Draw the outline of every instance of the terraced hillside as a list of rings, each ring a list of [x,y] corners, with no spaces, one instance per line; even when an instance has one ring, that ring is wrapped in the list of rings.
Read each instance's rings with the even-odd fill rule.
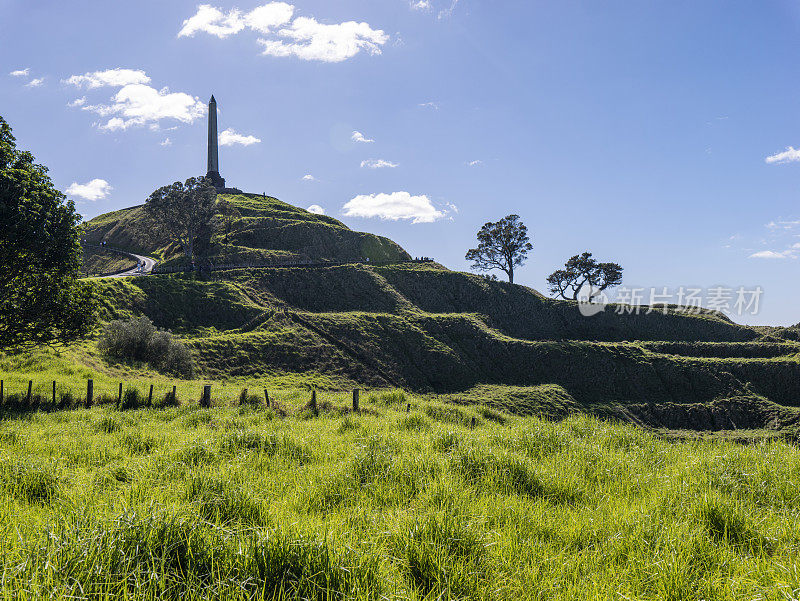
[[[394,262],[411,258],[400,246],[386,238],[367,233],[355,232],[337,220],[324,215],[317,215],[270,197],[251,194],[219,195],[219,200],[231,203],[239,213],[227,227],[221,225],[212,239],[207,255],[212,262],[237,263],[254,262],[283,257],[295,257],[314,260],[323,259],[346,261]],[[145,254],[157,257],[168,264],[181,264],[179,249],[154,233],[147,223],[142,205],[98,216],[84,224],[84,237],[90,245],[105,241],[111,246],[139,254]]]
[[[102,282],[105,319],[143,314],[184,337],[194,351],[202,373],[210,378],[271,379],[286,377],[295,380],[322,374],[325,385],[343,389],[350,386],[391,387],[441,394],[456,402],[468,402],[475,390],[483,390],[481,401],[515,412],[557,415],[583,410],[647,424],[694,429],[721,429],[792,425],[796,419],[793,407],[800,404],[800,344],[739,325],[715,314],[687,315],[679,312],[617,315],[612,307],[592,318],[583,317],[573,304],[545,298],[533,290],[447,270],[435,265],[404,264],[375,267],[356,264],[330,267],[235,270],[217,273],[214,281],[201,281],[165,276]],[[496,386],[517,386],[520,402],[510,404]]]
[[[592,317],[582,316],[573,303],[551,300],[531,289],[453,271],[436,264],[407,264],[408,254],[390,239],[352,231],[331,217],[315,215],[272,198],[246,194],[223,196],[240,211],[227,233],[217,233],[210,245],[212,257],[248,260],[290,255],[319,260],[354,261],[350,264],[312,267],[243,269],[214,272],[213,279],[160,275],[131,280],[100,281],[103,320],[144,315],[182,337],[193,350],[201,376],[214,380],[288,382],[342,389],[355,385],[378,388],[393,387],[443,396],[452,402],[493,404],[509,412],[558,416],[580,411],[673,429],[794,428],[800,403],[800,346],[797,328],[752,328],[739,325],[716,313],[693,315],[674,310],[617,315],[613,306]],[[176,250],[163,241],[145,239],[141,206],[98,217],[85,225],[86,238],[177,262]]]

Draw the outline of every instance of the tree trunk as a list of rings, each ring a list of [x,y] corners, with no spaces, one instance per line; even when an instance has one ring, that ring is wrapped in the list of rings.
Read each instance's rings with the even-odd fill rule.
[[[511,267],[508,272],[509,282],[513,284],[514,282],[514,272],[513,267]]]

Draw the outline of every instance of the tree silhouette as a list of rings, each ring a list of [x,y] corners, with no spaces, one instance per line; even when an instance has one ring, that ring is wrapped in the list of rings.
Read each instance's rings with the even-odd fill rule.
[[[527,227],[523,224],[518,215],[509,215],[497,222],[486,222],[477,234],[478,247],[467,251],[465,258],[473,262],[472,268],[481,271],[489,271],[495,269],[500,269],[506,273],[511,284],[514,280],[514,267],[523,265],[528,253],[533,247],[527,234]]]
[[[585,252],[580,255],[573,256],[565,264],[565,268],[556,271],[547,278],[550,292],[555,295],[567,300],[578,300],[579,293],[585,286],[589,286],[588,295],[588,301],[590,302],[606,289],[621,284],[623,268],[618,263],[606,262],[600,263],[593,259],[591,252]]]

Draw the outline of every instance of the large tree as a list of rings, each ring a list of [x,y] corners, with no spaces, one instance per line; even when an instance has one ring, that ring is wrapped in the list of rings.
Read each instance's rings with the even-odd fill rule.
[[[511,284],[514,280],[514,267],[523,265],[528,253],[533,248],[527,233],[527,227],[523,224],[518,215],[509,215],[499,221],[485,223],[477,234],[478,244],[477,248],[468,250],[465,258],[473,262],[472,268],[482,271],[489,271],[495,269],[500,269],[506,273]]]
[[[78,224],[80,220],[73,203],[54,187],[45,167],[34,163],[34,158],[30,152],[18,150],[9,124],[0,116],[0,230],[0,348],[19,347],[24,345],[68,343],[86,334],[91,326],[95,312],[94,289],[92,283],[78,281],[81,262],[81,252]]]
[[[197,263],[199,248],[203,246],[203,242],[210,238],[212,229],[212,220],[217,212],[216,189],[206,177],[192,177],[183,182],[176,182],[171,185],[162,187],[151,194],[146,201],[145,208],[154,226],[166,237],[180,246],[187,260]]]
[[[590,302],[606,289],[621,284],[623,268],[619,264],[611,262],[597,262],[590,252],[585,252],[580,255],[573,256],[565,263],[565,267],[552,273],[547,279],[551,293],[567,300],[578,300],[580,294],[584,287],[588,287],[584,296]]]

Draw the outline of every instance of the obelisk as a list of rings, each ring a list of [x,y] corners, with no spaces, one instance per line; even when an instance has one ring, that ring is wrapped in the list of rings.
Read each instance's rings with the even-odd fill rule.
[[[212,94],[208,107],[209,108],[208,119],[208,149],[207,176],[216,188],[225,188],[225,181],[221,176],[219,172],[218,143],[217,120],[217,109],[216,100]]]

